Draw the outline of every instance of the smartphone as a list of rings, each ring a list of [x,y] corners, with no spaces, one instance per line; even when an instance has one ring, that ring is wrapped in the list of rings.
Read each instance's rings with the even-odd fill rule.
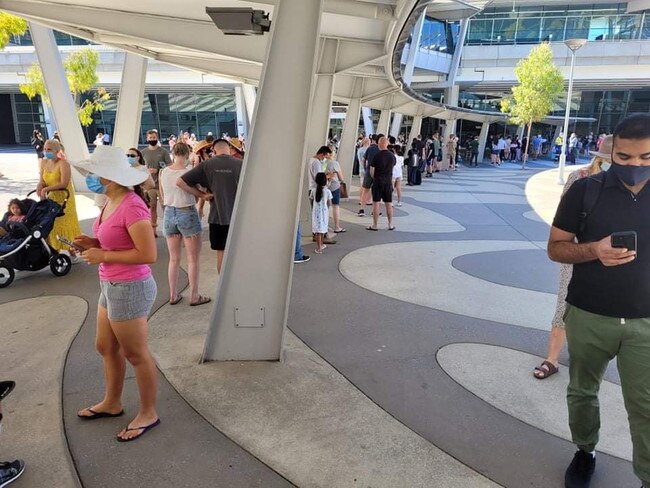
[[[612,247],[617,248],[624,248],[630,251],[637,251],[637,235],[636,231],[626,231],[624,232],[616,232],[611,235],[611,243]]]
[[[58,241],[66,245],[71,248],[75,249],[77,251],[82,252],[86,251],[86,248],[77,244],[76,244],[61,236],[57,235],[56,238]]]

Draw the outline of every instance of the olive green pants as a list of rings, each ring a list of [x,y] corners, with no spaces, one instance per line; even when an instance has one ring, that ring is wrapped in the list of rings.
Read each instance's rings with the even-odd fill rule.
[[[650,318],[636,319],[613,318],[590,313],[568,304],[565,318],[568,347],[570,358],[570,381],[567,392],[569,421],[573,442],[581,449],[589,452],[594,450],[599,439],[600,417],[598,394],[600,385],[609,362],[616,356],[624,400],[630,427],[633,446],[633,465],[635,474],[642,480],[646,486],[650,486]]]

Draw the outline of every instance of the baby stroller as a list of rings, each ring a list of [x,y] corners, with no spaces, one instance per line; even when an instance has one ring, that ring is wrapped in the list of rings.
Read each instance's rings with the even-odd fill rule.
[[[65,192],[66,196],[62,205],[48,198],[38,201],[29,198],[35,191],[30,192],[22,202],[26,208],[26,219],[22,222],[6,222],[6,235],[0,237],[0,289],[9,286],[15,278],[15,270],[24,271],[37,271],[49,266],[54,276],[63,276],[69,273],[72,263],[69,256],[61,253],[50,247],[46,240],[53,227],[56,218],[64,215],[65,207],[70,194],[67,190],[56,190]]]

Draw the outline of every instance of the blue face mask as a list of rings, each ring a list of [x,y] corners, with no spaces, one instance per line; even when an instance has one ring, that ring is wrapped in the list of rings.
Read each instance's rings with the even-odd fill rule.
[[[55,153],[51,152],[45,152],[44,155],[46,159],[51,160],[55,158]]]
[[[105,193],[106,187],[101,182],[99,176],[92,174],[88,174],[85,179],[88,189],[92,192],[99,194]]]
[[[621,181],[629,186],[635,186],[649,179],[650,179],[650,166],[638,166],[622,165],[612,161],[611,167],[608,172],[616,175]]]
[[[137,163],[137,158],[135,157],[127,157],[127,159],[129,163],[131,166],[135,166]]]

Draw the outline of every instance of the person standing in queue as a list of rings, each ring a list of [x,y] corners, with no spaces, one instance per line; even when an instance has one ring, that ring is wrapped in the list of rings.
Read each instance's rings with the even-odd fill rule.
[[[157,287],[149,265],[157,260],[157,250],[151,226],[150,213],[140,186],[150,176],[146,169],[131,167],[121,147],[99,146],[88,160],[71,164],[86,176],[86,185],[92,192],[106,194],[106,202],[93,225],[94,238],[83,234],[75,237],[74,243],[82,248],[81,257],[86,263],[99,266],[100,292],[97,314],[96,348],[104,360],[105,396],[99,403],[78,411],[78,417],[86,421],[123,415],[122,395],[127,361],[133,366],[140,398],[140,407],[136,417],[116,436],[119,442],[134,441],[161,423],[156,408],[157,384],[157,370],[147,344],[148,330],[148,317],[157,294]]]
[[[154,188],[150,189],[147,194],[149,201],[151,213],[151,221],[154,232],[154,236],[159,237],[156,231],[158,219],[158,203],[159,199],[158,190],[159,189],[158,178],[159,171],[171,163],[171,158],[168,152],[159,144],[158,133],[156,129],[147,130],[147,147],[143,149],[142,153],[145,163],[149,170],[154,182]]]
[[[384,202],[388,223],[388,230],[395,230],[392,221],[393,217],[392,196],[393,190],[392,179],[393,169],[396,163],[396,158],[392,151],[388,151],[388,139],[382,135],[378,142],[378,147],[380,151],[374,158],[370,166],[370,172],[373,180],[372,187],[373,209],[373,225],[366,227],[367,230],[378,231],[378,221],[380,213],[380,202]]]
[[[210,201],[211,205],[208,219],[211,248],[217,252],[217,270],[220,274],[232,215],[234,207],[243,161],[230,155],[230,143],[224,139],[220,139],[214,142],[213,151],[213,157],[187,172],[177,179],[176,184],[183,190],[195,196]],[[207,194],[199,188],[199,186],[208,190]]]

